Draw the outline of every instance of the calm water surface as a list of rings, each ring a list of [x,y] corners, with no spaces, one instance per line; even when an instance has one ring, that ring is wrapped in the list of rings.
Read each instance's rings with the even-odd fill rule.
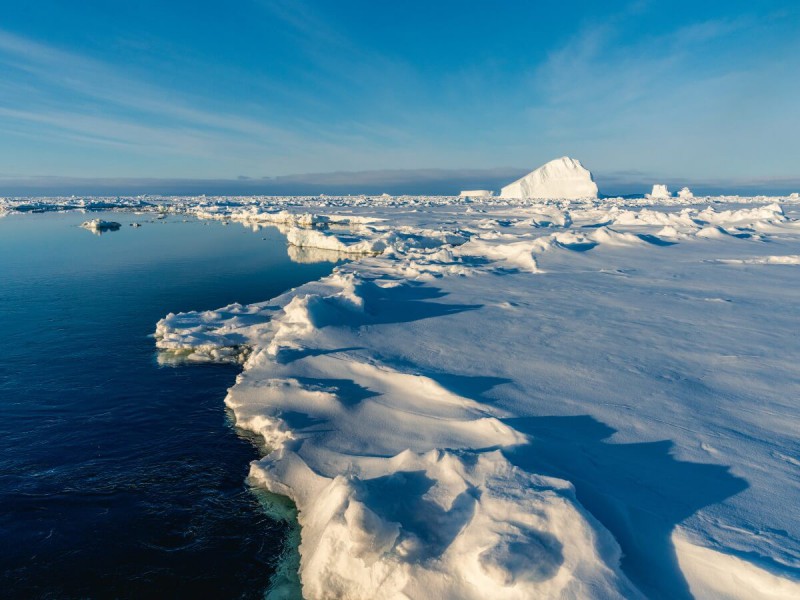
[[[94,214],[10,215],[0,220],[0,597],[261,597],[282,549],[286,527],[266,517],[245,481],[249,462],[259,456],[253,445],[235,432],[222,401],[238,370],[234,366],[211,365],[172,367],[158,365],[151,335],[158,319],[168,312],[216,308],[235,301],[245,303],[269,299],[287,289],[328,274],[332,264],[296,264],[288,259],[284,238],[273,228],[254,233],[239,226],[169,218],[152,222],[152,215]],[[122,222],[122,229],[99,236],[77,227],[84,219],[96,217]]]

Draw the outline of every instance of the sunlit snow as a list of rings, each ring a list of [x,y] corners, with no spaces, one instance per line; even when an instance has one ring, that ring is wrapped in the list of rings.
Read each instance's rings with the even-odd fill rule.
[[[156,345],[169,360],[240,361],[244,369],[225,399],[240,426],[261,435],[271,452],[251,466],[250,480],[296,502],[302,532],[300,574],[307,598],[742,598],[800,598],[800,482],[797,477],[800,385],[797,293],[800,288],[800,203],[797,198],[695,198],[684,192],[676,197],[554,199],[442,197],[174,198],[121,199],[133,209],[176,213],[258,227],[278,227],[287,234],[290,255],[302,261],[352,259],[329,276],[258,304],[168,315],[156,325]],[[41,210],[56,209],[72,200],[40,200]],[[14,211],[23,201],[5,201],[3,208]]]

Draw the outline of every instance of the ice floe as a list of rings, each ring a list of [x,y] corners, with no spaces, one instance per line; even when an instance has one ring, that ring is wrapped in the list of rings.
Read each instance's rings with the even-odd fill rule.
[[[93,219],[83,222],[80,226],[84,228],[96,233],[108,231],[115,231],[121,228],[121,223],[110,221],[106,221],[99,219]]]
[[[327,198],[239,200],[236,205],[183,205],[195,216],[251,223],[269,218],[287,233],[290,256],[351,257],[330,276],[263,303],[164,317],[156,327],[156,342],[170,360],[240,361],[244,368],[226,399],[240,426],[261,435],[271,452],[251,466],[250,481],[295,500],[301,527],[301,581],[307,598],[596,598],[667,597],[796,598],[800,568],[800,485],[796,480],[797,392],[796,269],[736,268],[740,265],[799,264],[798,205],[766,199],[632,199],[532,201],[501,198]]]

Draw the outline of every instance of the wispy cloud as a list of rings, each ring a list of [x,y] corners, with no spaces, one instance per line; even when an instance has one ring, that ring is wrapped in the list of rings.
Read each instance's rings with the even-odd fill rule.
[[[797,112],[788,108],[787,99],[800,93],[800,79],[785,76],[800,69],[800,45],[796,37],[780,35],[773,15],[743,16],[687,24],[646,36],[631,37],[622,17],[586,25],[564,45],[550,53],[547,60],[531,75],[532,101],[528,110],[528,120],[540,129],[543,141],[564,151],[578,152],[595,168],[612,169],[626,163],[648,171],[697,177],[709,172],[739,178],[754,168],[772,177],[794,173],[791,146],[782,139],[772,137],[777,127],[800,136],[800,122],[785,117]],[[770,40],[770,55],[760,57],[750,46],[751,40],[762,37]],[[764,156],[773,157],[766,166]]]
[[[552,51],[532,76],[532,85],[536,89],[538,101],[531,109],[532,115],[544,114],[551,125],[561,131],[571,123],[585,133],[587,125],[601,128],[619,125],[616,121],[609,122],[608,116],[616,119],[642,109],[651,99],[678,94],[685,85],[698,84],[694,71],[702,70],[707,61],[698,61],[698,54],[709,50],[703,45],[746,28],[746,19],[711,21],[686,25],[678,29],[630,41],[626,39],[626,29],[620,25],[618,17],[585,26],[563,46]],[[700,76],[712,77],[727,73],[738,67],[733,64]]]
[[[91,58],[59,49],[0,30],[0,61],[7,75],[0,84],[0,123],[6,131],[21,131],[28,124],[28,134],[39,132],[53,138],[119,148],[138,153],[173,154],[206,159],[232,157],[252,168],[257,160],[274,172],[289,169],[301,155],[309,164],[346,153],[368,158],[365,140],[383,137],[403,136],[402,130],[360,123],[343,131],[333,123],[327,128],[317,122],[295,119],[292,128],[284,127],[267,113],[248,117],[242,111],[227,113],[216,108],[203,109],[203,98],[190,97],[123,72],[119,68]]]
[[[63,96],[54,98],[48,96],[69,91],[77,96],[69,103],[78,108],[97,108],[97,103],[116,109],[125,109],[137,114],[148,113],[181,123],[251,136],[279,137],[284,141],[293,137],[290,133],[260,121],[222,113],[201,110],[188,104],[186,99],[168,90],[120,73],[119,69],[99,61],[44,45],[0,30],[0,60],[8,67],[25,73],[34,78],[41,93],[39,97],[34,99],[42,108],[65,103]],[[4,103],[14,103],[14,98],[8,93],[4,98]],[[30,98],[21,99],[28,103]]]
[[[758,173],[773,177],[793,175],[800,118],[793,104],[800,91],[800,79],[789,76],[800,69],[800,40],[788,33],[800,17],[793,13],[781,30],[780,19],[757,12],[724,19],[725,9],[704,11],[717,17],[698,22],[674,17],[657,30],[652,15],[658,3],[633,1],[624,12],[611,16],[603,9],[585,11],[578,20],[543,14],[533,8],[498,8],[502,15],[519,12],[519,21],[501,32],[485,31],[469,40],[456,36],[451,49],[437,39],[415,39],[414,18],[397,23],[401,36],[392,28],[401,11],[395,11],[383,32],[369,30],[385,14],[368,15],[302,0],[254,0],[231,11],[245,31],[237,44],[238,28],[206,43],[213,26],[196,37],[147,35],[149,25],[120,26],[100,50],[84,39],[59,46],[0,28],[0,164],[17,173],[139,175],[234,178],[240,173],[273,175],[290,172],[519,164],[530,169],[558,155],[573,155],[598,172],[630,167],[666,176],[699,177],[705,173],[734,178]],[[438,7],[421,30],[429,38],[454,20]],[[476,13],[469,12],[447,36],[475,25]],[[529,28],[538,32],[527,45],[518,40]],[[547,20],[551,18],[559,32],[549,35]],[[132,38],[114,45],[116,34]],[[166,47],[162,63],[155,56]]]

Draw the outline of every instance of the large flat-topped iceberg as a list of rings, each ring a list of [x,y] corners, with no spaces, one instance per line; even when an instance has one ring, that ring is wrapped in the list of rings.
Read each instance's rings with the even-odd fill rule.
[[[567,157],[563,157],[549,162],[516,181],[502,188],[500,198],[564,199],[597,198],[598,189],[590,171],[583,167],[580,161]]]

